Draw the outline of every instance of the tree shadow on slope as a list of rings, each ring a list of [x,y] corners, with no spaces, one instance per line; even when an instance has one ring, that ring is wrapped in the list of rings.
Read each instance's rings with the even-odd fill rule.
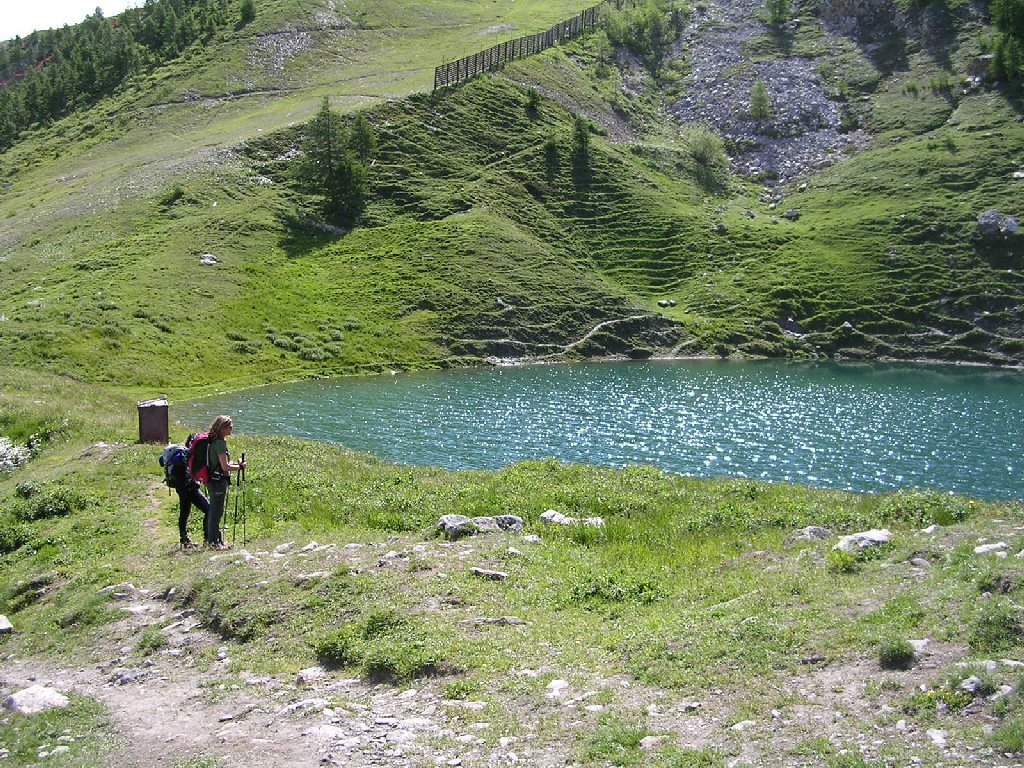
[[[297,258],[337,241],[345,234],[345,230],[321,220],[314,219],[294,214],[288,214],[282,219],[283,233],[279,241],[280,246],[290,258]]]

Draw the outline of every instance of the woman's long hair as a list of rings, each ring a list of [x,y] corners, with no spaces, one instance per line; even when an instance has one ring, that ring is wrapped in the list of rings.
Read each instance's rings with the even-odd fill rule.
[[[220,415],[215,418],[208,431],[211,441],[223,439],[225,430],[232,425],[232,419],[228,416],[224,415]]]

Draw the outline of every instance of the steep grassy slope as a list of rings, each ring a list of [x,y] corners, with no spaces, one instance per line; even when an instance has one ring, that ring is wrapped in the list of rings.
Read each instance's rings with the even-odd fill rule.
[[[439,56],[548,20],[531,6],[489,11],[479,5],[349,4],[343,14],[284,1],[261,8],[259,23],[194,53],[87,113],[30,135],[2,158],[0,213],[6,279],[0,289],[0,351],[12,362],[137,390],[227,387],[310,374],[475,363],[490,358],[708,352],[808,356],[931,358],[1004,363],[1022,362],[1022,237],[980,238],[975,217],[990,207],[1018,214],[1024,130],[1016,103],[996,91],[907,88],[908,79],[932,72],[936,62],[919,54],[907,58],[901,75],[871,63],[852,46],[825,46],[821,30],[801,30],[795,41],[829,81],[866,95],[877,139],[868,150],[785,190],[765,191],[739,178],[713,189],[701,185],[688,134],[663,115],[654,81],[624,64],[621,72],[603,62],[601,34],[520,62],[452,90],[398,100],[380,100],[416,88],[402,73],[426,73]],[[323,93],[344,110],[368,103],[360,93],[369,81],[381,86],[369,115],[380,143],[371,168],[371,201],[359,228],[342,234],[320,225],[290,179],[297,128]],[[578,152],[573,110],[590,117],[593,133],[586,153]],[[781,53],[755,40],[750,50],[768,58]],[[555,4],[544,12],[557,16],[578,9]],[[199,266],[202,254],[214,254],[219,264]],[[528,87],[547,95],[531,104]],[[955,44],[966,50],[977,30]]]

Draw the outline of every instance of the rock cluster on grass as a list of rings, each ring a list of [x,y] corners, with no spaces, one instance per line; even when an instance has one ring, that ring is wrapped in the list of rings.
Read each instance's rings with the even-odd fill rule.
[[[505,531],[515,533],[522,531],[524,524],[523,518],[513,515],[482,516],[471,518],[463,515],[449,514],[441,517],[435,527],[446,539],[453,540],[480,533],[485,533]]]
[[[0,437],[0,474],[11,471],[28,461],[31,456],[31,452],[29,448],[13,444],[8,438]]]
[[[998,209],[989,209],[980,214],[977,218],[978,233],[985,238],[994,238],[1007,237],[1016,233],[1019,229],[1019,222],[1015,217],[1002,215]]]
[[[601,517],[577,518],[565,515],[553,509],[549,509],[540,516],[540,522],[550,525],[559,525],[566,526],[578,524],[593,527],[602,527],[606,524]]]

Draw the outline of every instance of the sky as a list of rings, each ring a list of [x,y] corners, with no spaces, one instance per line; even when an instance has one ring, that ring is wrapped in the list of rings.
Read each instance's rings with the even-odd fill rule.
[[[42,30],[80,23],[87,16],[92,14],[98,6],[106,17],[115,15],[130,7],[142,5],[142,0],[0,0],[0,40],[9,40],[16,36],[25,36],[36,30]]]

